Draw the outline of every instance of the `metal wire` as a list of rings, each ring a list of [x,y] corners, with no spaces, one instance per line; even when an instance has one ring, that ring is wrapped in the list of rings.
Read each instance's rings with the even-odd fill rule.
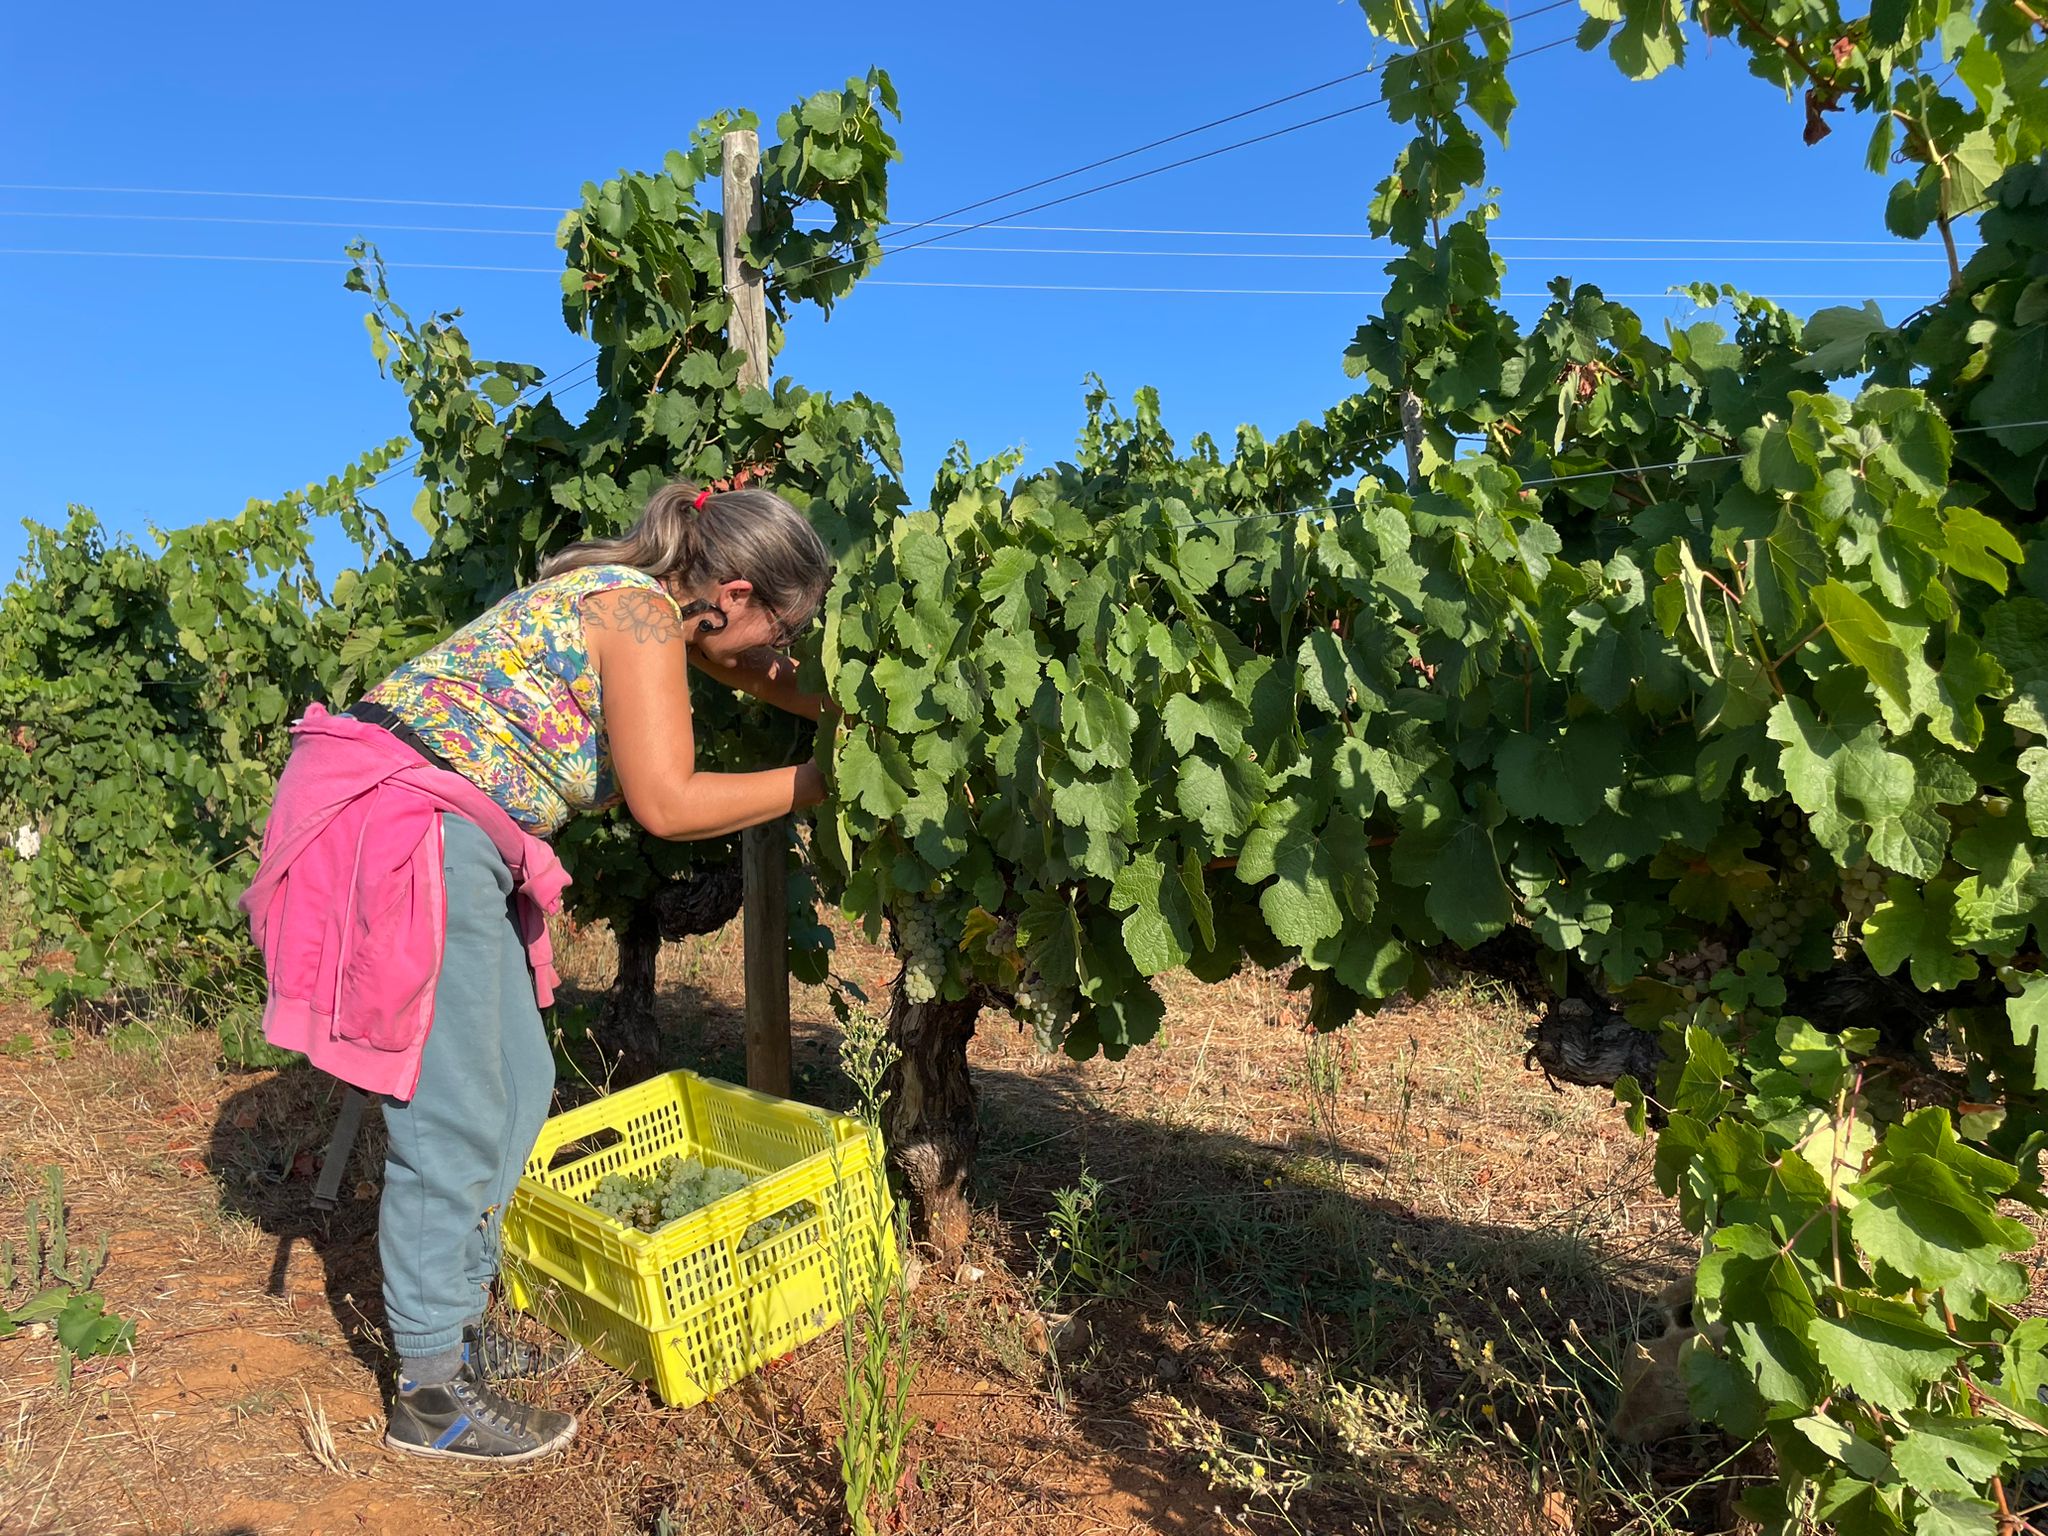
[[[291,192],[253,192],[207,189],[0,183],[0,191],[298,201],[385,206],[427,207],[560,213],[567,210],[554,206]],[[947,211],[933,219],[907,228],[929,227],[996,202],[1002,202],[1164,146],[1379,72],[1380,65],[1368,66],[1207,121],[1159,138]],[[1506,26],[1575,4],[1578,0],[1550,0],[1545,4],[1505,20]],[[1441,40],[1402,57],[1413,58],[1460,39]]]
[[[38,209],[0,209],[0,219],[90,219],[107,223],[223,223],[263,229],[374,229],[425,236],[516,236],[530,240],[554,240],[554,229],[500,229],[439,223],[353,223],[347,219],[249,219],[209,213],[79,213]],[[1118,250],[1101,246],[931,246],[939,254],[970,252],[984,256],[1170,256],[1311,262],[1379,262],[1380,253],[1343,250]],[[1874,240],[1721,240],[1708,235],[1694,240],[1673,236],[1497,236],[1488,235],[1490,244],[1570,244],[1574,246],[1773,246],[1798,250],[1828,246],[1880,246],[1911,251],[1914,242]],[[1147,236],[1233,236],[1247,240],[1365,240],[1386,249],[1394,243],[1370,237],[1238,229],[1100,229],[1071,225],[1072,233],[1143,233]],[[1820,262],[1824,264],[1949,264],[1935,244],[1922,244],[1932,256],[1726,256],[1712,252],[1692,253],[1692,259],[1722,262]],[[1689,258],[1680,253],[1651,256],[1594,256],[1605,262],[1664,262]],[[1068,226],[997,222],[990,231],[1058,231]],[[1560,260],[1549,256],[1521,256],[1505,251],[1506,260]],[[535,273],[559,270],[535,265]]]
[[[881,287],[1066,293],[1197,295],[1202,296],[1269,296],[1322,298],[1384,298],[1381,290],[1362,290],[1015,283],[874,278],[865,280],[867,286]],[[347,267],[355,264],[346,259],[256,255],[0,247],[0,255],[76,258],[142,259]],[[387,269],[480,272],[531,275],[558,275],[560,269],[453,263],[386,262]],[[1927,303],[1938,294],[1873,294],[1857,290],[1826,293],[1781,293],[1772,297],[1789,300],[1848,299]],[[1683,293],[1669,291],[1642,293],[1603,293],[1603,297],[1628,300],[1683,299]],[[1547,290],[1502,292],[1502,299],[1554,298]]]
[[[163,196],[292,201],[390,206],[454,208],[493,211],[533,211],[559,214],[568,211],[558,206],[354,196],[292,192],[254,192],[204,189],[0,183],[0,191],[49,192],[76,194]]]
[[[881,255],[898,254],[992,226],[1007,218],[1018,218],[1211,159],[1384,105],[1387,97],[1384,91],[1364,102],[1075,191],[985,220],[961,225],[948,225],[943,231],[905,245],[881,247]],[[1512,51],[1499,61],[1499,68],[1514,60],[1529,58],[1576,41],[1576,33],[1527,49]],[[836,256],[776,274],[784,281],[796,281],[841,263]],[[1415,59],[1471,35],[1469,31],[1425,46],[1402,58]],[[1505,21],[1509,26],[1559,7],[1558,0]],[[968,207],[1007,200],[1030,189],[1016,189]],[[1077,168],[1036,185],[1068,179],[1087,168]],[[968,209],[954,209],[938,216],[941,221]],[[1111,159],[1120,159],[1139,152],[1134,149]]]
[[[1279,106],[1379,72],[1383,66],[1374,64],[1321,83],[1197,125],[1024,185],[941,213],[935,219],[910,225],[906,228],[938,227],[945,221],[994,203],[1008,200],[1165,146]],[[1509,26],[1576,3],[1578,0],[1552,0],[1541,6],[1503,20]],[[1470,35],[1469,29],[1465,33],[1430,44],[1405,57],[1417,57]]]
[[[0,209],[0,218],[224,225],[248,227],[379,231],[555,239],[553,230],[373,223],[355,221],[64,210]],[[1519,244],[1619,246],[1640,245],[1799,249],[1862,248],[1943,250],[1936,241],[1864,240],[1817,237],[1756,237],[1600,235],[1511,235],[1488,232],[1491,245]],[[979,226],[942,224],[936,221],[891,221],[889,227],[984,228],[991,232],[1095,234],[1283,240],[1358,241],[1391,250],[1393,241],[1361,232],[1197,229],[1193,228],[1017,224],[1006,220]],[[1167,249],[1131,252],[1092,247],[948,246],[944,250],[1001,253],[1205,256],[1270,256],[1276,259],[1379,260],[1378,254],[1240,250],[1207,252]],[[1863,262],[1885,258],[1843,257],[1711,257],[1715,259]],[[1661,256],[1599,258],[1611,260],[1664,260]],[[1981,249],[1981,242],[1964,242],[1959,248]],[[1937,258],[1891,258],[1917,262]]]

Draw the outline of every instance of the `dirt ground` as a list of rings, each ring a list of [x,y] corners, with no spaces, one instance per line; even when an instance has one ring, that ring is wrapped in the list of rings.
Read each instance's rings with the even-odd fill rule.
[[[1687,1240],[1652,1183],[1649,1154],[1597,1092],[1555,1091],[1522,1064],[1521,1019],[1501,998],[1456,988],[1315,1038],[1276,979],[1252,974],[1214,988],[1174,982],[1163,1042],[1118,1063],[1047,1056],[1005,1016],[985,1017],[973,1054],[984,1103],[974,1245],[957,1273],[925,1273],[913,1298],[916,1372],[908,1467],[891,1529],[914,1533],[1567,1532],[1713,1529],[1721,1445],[1700,1434],[1636,1452],[1605,1434],[1621,1352],[1653,1323],[1650,1298],[1687,1264]],[[450,1470],[383,1451],[375,1209],[381,1143],[367,1126],[334,1214],[321,1219],[309,1199],[338,1095],[311,1069],[228,1071],[209,1036],[137,1030],[67,1041],[22,1009],[0,1022],[0,1236],[14,1236],[49,1164],[64,1168],[73,1244],[110,1244],[100,1291],[136,1327],[133,1355],[82,1363],[67,1391],[56,1382],[54,1341],[31,1330],[0,1342],[0,1533],[419,1533],[466,1528],[512,1533],[812,1533],[844,1530],[833,1438],[843,1395],[839,1344],[829,1335],[709,1403],[681,1411],[589,1358],[528,1390],[583,1421],[567,1453],[516,1473]],[[740,1078],[739,950],[733,931],[664,950],[660,1007],[681,1064]],[[820,991],[797,989],[797,1096],[843,1108],[836,1028]],[[610,979],[612,947],[599,930],[567,945],[568,1005],[588,1004]],[[837,969],[882,996],[888,959],[843,937]]]

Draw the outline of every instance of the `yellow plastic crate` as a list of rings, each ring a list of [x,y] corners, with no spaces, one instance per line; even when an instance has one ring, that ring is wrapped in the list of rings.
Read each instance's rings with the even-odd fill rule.
[[[886,1192],[867,1131],[857,1120],[678,1070],[615,1093],[546,1121],[504,1221],[504,1277],[509,1300],[612,1365],[654,1386],[671,1406],[695,1404],[824,1332],[842,1316],[842,1295],[865,1296],[878,1258],[893,1269],[898,1260]],[[739,1168],[752,1180],[747,1187],[651,1234],[613,1220],[583,1202],[605,1175],[649,1170],[672,1156]],[[808,1218],[750,1248],[741,1245],[754,1222],[807,1201]]]

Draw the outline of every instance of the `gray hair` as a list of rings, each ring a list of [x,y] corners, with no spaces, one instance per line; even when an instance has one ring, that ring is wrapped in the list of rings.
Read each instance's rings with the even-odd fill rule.
[[[781,496],[763,489],[738,489],[709,493],[698,509],[699,487],[679,480],[656,490],[634,526],[618,538],[584,540],[564,548],[540,565],[539,579],[599,564],[627,565],[659,580],[689,583],[743,579],[785,624],[802,624],[820,608],[834,572],[829,551],[807,518]]]

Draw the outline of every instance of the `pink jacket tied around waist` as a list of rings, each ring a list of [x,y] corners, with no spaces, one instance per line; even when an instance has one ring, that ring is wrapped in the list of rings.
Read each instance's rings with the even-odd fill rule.
[[[266,968],[269,989],[262,1030],[271,1044],[306,1055],[315,1066],[365,1091],[409,1100],[416,1086],[447,934],[440,815],[447,811],[475,823],[493,842],[516,884],[515,912],[541,1007],[551,1004],[557,979],[544,914],[558,910],[569,876],[549,846],[525,831],[469,779],[433,765],[380,727],[332,715],[315,703],[293,727],[294,747],[279,781],[255,880],[241,899]]]

